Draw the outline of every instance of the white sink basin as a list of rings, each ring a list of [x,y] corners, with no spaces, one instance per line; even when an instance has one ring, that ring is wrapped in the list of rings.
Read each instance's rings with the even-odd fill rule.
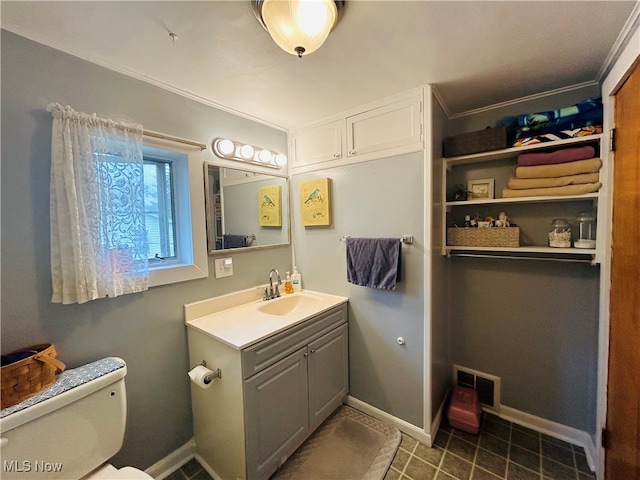
[[[235,349],[241,350],[268,337],[309,319],[325,311],[347,302],[349,298],[314,291],[304,290],[290,294],[285,294],[273,300],[263,301],[264,286],[253,288],[185,305],[185,320],[188,327],[198,330],[222,342]]]
[[[297,294],[289,295],[286,294],[276,299],[265,301],[257,308],[260,312],[268,314],[281,316],[290,314],[300,310],[304,310],[315,307],[320,304],[321,300],[318,296],[304,292],[298,292]]]

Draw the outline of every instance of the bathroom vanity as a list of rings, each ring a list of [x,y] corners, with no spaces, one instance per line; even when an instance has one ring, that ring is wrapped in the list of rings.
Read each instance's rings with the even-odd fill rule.
[[[196,451],[202,461],[218,476],[224,479],[267,479],[342,402],[348,391],[348,351],[347,298],[315,292],[301,291],[268,301],[262,301],[262,289],[252,289],[184,306],[191,367],[205,362],[208,368],[221,370],[221,376],[208,389],[192,385],[192,398]]]

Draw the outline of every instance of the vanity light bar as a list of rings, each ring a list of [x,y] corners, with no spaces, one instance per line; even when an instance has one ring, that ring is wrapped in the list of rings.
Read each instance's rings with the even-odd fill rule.
[[[284,154],[246,144],[240,143],[228,139],[220,138],[216,138],[212,145],[215,155],[220,158],[265,166],[272,168],[280,168],[286,164],[288,158]]]

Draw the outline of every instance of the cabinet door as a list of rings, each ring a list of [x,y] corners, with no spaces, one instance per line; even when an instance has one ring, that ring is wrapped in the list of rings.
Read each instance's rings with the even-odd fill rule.
[[[356,115],[347,118],[347,153],[349,157],[405,146],[417,149],[422,148],[421,131],[420,97],[416,94],[408,98]]]
[[[314,429],[323,421],[342,403],[343,399],[348,392],[348,326],[344,324],[309,344],[308,370],[309,374],[309,400],[310,428]]]
[[[342,144],[343,120],[337,120],[328,123],[300,130],[295,133],[293,145],[294,155],[293,167],[297,167],[332,160],[338,159],[342,157]]]
[[[284,460],[305,438],[309,428],[308,421],[308,403],[307,348],[303,348],[250,378],[244,381],[246,446],[247,460],[247,476],[249,480],[268,478]]]

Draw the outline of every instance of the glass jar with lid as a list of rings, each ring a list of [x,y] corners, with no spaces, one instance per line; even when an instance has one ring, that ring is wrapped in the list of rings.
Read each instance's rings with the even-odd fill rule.
[[[577,237],[574,242],[574,248],[583,248],[592,249],[596,247],[596,217],[595,212],[581,212],[576,216],[577,228]]]
[[[549,247],[560,248],[571,248],[571,227],[567,219],[553,219],[551,223],[551,228],[549,232]]]

